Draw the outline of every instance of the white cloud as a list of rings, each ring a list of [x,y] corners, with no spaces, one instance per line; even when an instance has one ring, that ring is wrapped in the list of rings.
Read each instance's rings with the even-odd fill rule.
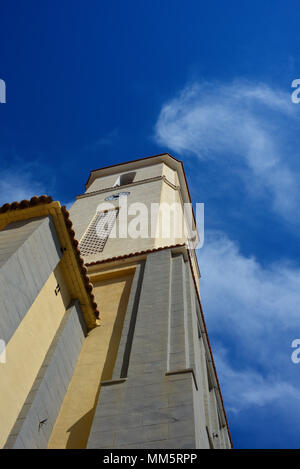
[[[300,196],[294,167],[290,167],[291,162],[298,151],[297,145],[293,150],[285,144],[290,140],[287,135],[294,137],[291,128],[298,120],[298,107],[291,102],[290,94],[272,88],[264,84],[254,84],[236,81],[228,85],[197,83],[187,87],[175,98],[163,105],[155,129],[155,136],[157,141],[182,155],[195,155],[201,159],[213,159],[217,164],[220,159],[235,167],[242,167],[252,174],[251,184],[263,186],[265,190],[273,199],[273,208],[283,216],[291,218],[300,200]]]
[[[202,276],[200,283],[201,293],[209,334],[214,338],[213,349],[226,403],[230,409],[237,411],[250,406],[264,405],[273,401],[278,402],[289,399],[291,408],[299,398],[299,394],[296,390],[300,368],[291,362],[291,340],[300,336],[300,269],[288,263],[279,262],[267,267],[261,266],[256,259],[243,256],[236,245],[222,233],[207,233],[205,246],[198,253]]]
[[[231,309],[225,305],[226,314],[231,320],[239,321],[246,304],[253,312],[247,320],[247,329],[252,321],[253,328],[266,327],[261,321],[282,320],[282,327],[290,327],[290,320],[294,319],[300,322],[299,308],[300,304],[300,270],[285,262],[276,262],[264,269],[254,257],[245,257],[240,253],[237,245],[226,237],[223,233],[213,232],[208,232],[206,236],[206,243],[200,251],[199,260],[204,277],[208,279],[209,283],[205,288],[207,293],[211,292],[208,288],[218,288],[221,297],[234,300],[235,308]],[[209,303],[209,307],[218,305],[219,299],[212,294]],[[240,324],[239,331],[243,330],[243,324]]]
[[[263,374],[253,370],[250,366],[238,370],[231,366],[224,350],[220,346],[215,355],[220,377],[222,382],[222,391],[227,403],[227,411],[237,413],[242,410],[257,406],[261,407],[274,402],[281,403],[279,402],[290,400],[292,406],[299,405],[300,396],[297,387],[282,378],[272,376],[272,374]]]
[[[5,169],[1,172],[0,189],[0,205],[1,205],[15,201],[20,201],[24,199],[29,199],[33,196],[46,194],[47,192],[45,186],[38,178],[37,165],[34,163],[22,164],[18,161],[15,161],[15,164],[9,168]]]

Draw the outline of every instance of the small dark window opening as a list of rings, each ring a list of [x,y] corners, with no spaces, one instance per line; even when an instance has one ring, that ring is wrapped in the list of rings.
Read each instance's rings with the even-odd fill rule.
[[[136,175],[136,172],[131,172],[127,173],[120,175],[114,186],[121,186],[125,185],[130,184],[133,182]]]

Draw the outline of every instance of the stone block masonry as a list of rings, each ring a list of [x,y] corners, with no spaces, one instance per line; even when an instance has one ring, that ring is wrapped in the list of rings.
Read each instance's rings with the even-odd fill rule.
[[[192,282],[189,263],[185,260],[183,254],[172,255],[170,248],[148,255],[146,261],[137,268],[133,282],[112,381],[102,382],[102,385],[87,448],[174,448],[178,449],[202,447],[209,447],[204,413],[198,384],[201,380],[199,373],[200,367],[194,367],[195,361],[200,359],[194,355],[196,348],[194,342],[198,340],[198,334],[193,335],[194,322],[197,324],[194,286]]]
[[[44,285],[47,280],[59,262],[62,255],[59,242],[51,216],[34,219],[25,220],[9,223],[0,233],[0,313],[0,338],[7,343],[12,336]]]

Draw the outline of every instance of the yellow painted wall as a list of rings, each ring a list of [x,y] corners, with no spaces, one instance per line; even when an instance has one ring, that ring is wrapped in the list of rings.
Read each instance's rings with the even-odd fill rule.
[[[49,278],[6,346],[6,363],[0,364],[0,447],[3,447],[15,422],[36,377],[55,334],[60,324],[70,299],[61,273],[59,265]],[[54,291],[58,282],[61,288],[61,292],[56,296]]]
[[[96,300],[101,307],[101,325],[90,331],[84,342],[77,364],[49,442],[49,448],[64,448],[77,449],[86,447],[95,410],[97,404],[101,381],[111,379],[122,331],[123,323],[132,282],[133,273],[132,270],[129,274],[116,277],[117,274],[106,274],[105,279],[94,281],[92,276],[91,279],[94,284],[94,292]]]

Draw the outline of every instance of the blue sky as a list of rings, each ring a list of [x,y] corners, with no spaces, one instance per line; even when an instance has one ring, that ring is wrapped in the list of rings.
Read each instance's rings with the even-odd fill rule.
[[[300,336],[300,246],[299,242],[300,164],[300,106],[291,102],[291,81],[300,77],[299,7],[297,1],[187,1],[169,0],[109,1],[9,1],[1,6],[0,53],[0,78],[5,80],[7,88],[7,104],[0,104],[0,153],[1,163],[0,204],[46,192],[63,203],[70,204],[78,193],[82,194],[90,169],[167,151],[184,161],[193,201],[205,203],[205,244],[199,253],[202,299],[235,447],[240,448],[296,448],[300,446],[297,429],[300,421],[299,365],[291,363],[291,341]]]

